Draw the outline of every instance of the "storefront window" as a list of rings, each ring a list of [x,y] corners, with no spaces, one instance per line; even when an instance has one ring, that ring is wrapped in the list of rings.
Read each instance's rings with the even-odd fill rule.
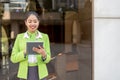
[[[82,79],[87,80],[91,80],[92,78],[92,27],[92,2],[89,0],[10,0],[7,2],[0,2],[0,4],[4,5],[2,9],[0,9],[0,11],[3,10],[3,14],[1,14],[0,21],[0,44],[1,48],[0,57],[0,72],[2,71],[4,73],[0,73],[0,77],[4,80],[4,79],[11,80],[15,80],[18,78],[16,77],[18,64],[15,64],[11,63],[10,59],[12,48],[14,44],[14,40],[16,39],[17,34],[24,32],[26,30],[24,22],[24,13],[27,11],[33,10],[37,12],[41,18],[41,22],[39,27],[38,30],[44,33],[47,33],[50,39],[50,43],[51,49],[52,59],[50,63],[48,65],[49,74],[48,78],[50,79],[54,78],[58,80],[80,80]],[[67,76],[62,76],[63,74]],[[2,55],[6,54],[5,55],[5,56]],[[63,70],[60,69],[63,68]],[[7,73],[7,78],[6,76]]]

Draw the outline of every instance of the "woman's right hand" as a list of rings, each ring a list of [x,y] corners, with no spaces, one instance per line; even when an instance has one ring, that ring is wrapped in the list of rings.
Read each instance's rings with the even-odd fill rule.
[[[24,51],[24,54],[27,54],[26,48]]]

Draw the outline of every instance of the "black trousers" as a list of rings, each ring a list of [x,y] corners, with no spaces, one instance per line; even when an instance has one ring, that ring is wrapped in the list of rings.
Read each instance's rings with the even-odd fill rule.
[[[28,69],[28,75],[27,80],[39,80],[38,70],[38,66],[29,66]]]
[[[39,80],[38,70],[38,66],[31,66],[33,67],[28,67],[28,75],[27,80]],[[47,78],[42,78],[44,79],[40,79],[43,80],[47,80]],[[19,79],[22,80],[26,80],[24,79]]]

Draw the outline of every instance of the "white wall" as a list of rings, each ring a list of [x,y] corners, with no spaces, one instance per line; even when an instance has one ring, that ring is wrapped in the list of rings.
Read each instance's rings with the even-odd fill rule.
[[[120,4],[120,0],[94,0],[94,6],[93,13],[94,11],[93,21],[93,37],[93,45],[94,61],[94,80],[120,80]]]

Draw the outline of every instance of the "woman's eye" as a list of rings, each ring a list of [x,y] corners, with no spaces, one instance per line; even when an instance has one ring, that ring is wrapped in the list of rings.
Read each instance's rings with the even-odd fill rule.
[[[34,23],[37,23],[37,21],[34,21]]]
[[[27,22],[30,23],[31,23],[31,21]]]
[[[36,23],[39,21],[35,20],[28,20],[28,23],[33,23],[31,22]]]
[[[28,19],[28,23],[31,23],[33,21],[29,20]]]
[[[37,20],[32,21],[35,23],[37,23]]]

